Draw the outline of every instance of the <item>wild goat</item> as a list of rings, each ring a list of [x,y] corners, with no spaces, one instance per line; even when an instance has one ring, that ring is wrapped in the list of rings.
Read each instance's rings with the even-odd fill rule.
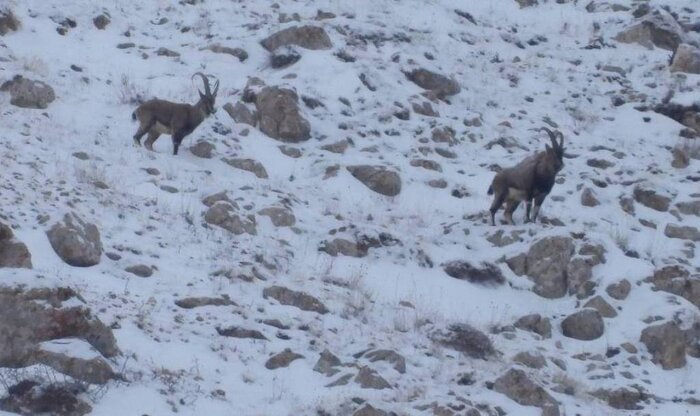
[[[149,133],[144,145],[149,150],[153,151],[153,144],[161,134],[171,135],[173,143],[173,154],[177,156],[179,147],[183,139],[192,132],[210,115],[216,112],[215,101],[219,86],[219,80],[216,81],[213,92],[211,92],[208,77],[200,72],[196,72],[192,77],[199,75],[203,79],[205,90],[204,94],[198,89],[200,100],[193,105],[157,99],[150,100],[140,105],[132,114],[132,120],[137,120],[141,123],[133,138],[135,143],[140,146],[140,141],[143,135]]]
[[[536,222],[540,207],[545,198],[550,192],[555,182],[556,175],[563,167],[563,157],[564,153],[563,140],[563,134],[559,131],[553,132],[545,127],[539,129],[546,131],[550,138],[552,146],[546,145],[546,150],[528,157],[515,166],[507,168],[496,174],[488,191],[488,195],[495,194],[493,202],[490,208],[491,224],[495,226],[495,214],[505,201],[506,206],[504,215],[507,223],[513,224],[512,215],[522,201],[526,201],[526,222],[531,222],[530,214],[533,198],[535,204],[532,222]],[[556,141],[557,135],[560,140]]]

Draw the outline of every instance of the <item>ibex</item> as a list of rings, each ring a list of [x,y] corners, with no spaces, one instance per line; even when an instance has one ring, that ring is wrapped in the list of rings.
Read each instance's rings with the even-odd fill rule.
[[[216,81],[213,92],[211,92],[208,77],[200,72],[196,72],[192,77],[199,75],[203,79],[205,90],[204,94],[198,89],[200,100],[193,105],[157,99],[150,100],[140,105],[132,114],[132,120],[137,120],[141,123],[133,138],[135,143],[140,146],[140,141],[143,135],[149,133],[144,145],[147,149],[153,151],[153,145],[162,133],[171,135],[173,143],[173,154],[177,156],[179,147],[183,139],[192,132],[210,115],[216,112],[214,105],[220,82]]]
[[[505,201],[506,206],[504,215],[507,223],[513,224],[512,215],[522,201],[526,201],[526,222],[535,222],[542,203],[553,187],[556,175],[563,167],[563,157],[564,153],[563,140],[563,134],[559,131],[554,132],[543,126],[540,130],[546,131],[551,141],[551,147],[546,144],[546,150],[528,157],[515,166],[507,168],[496,174],[488,191],[489,195],[494,194],[494,200],[490,208],[491,224],[495,226],[495,214]],[[535,205],[533,215],[531,220],[530,215],[533,198]],[[560,140],[556,141],[557,135]]]

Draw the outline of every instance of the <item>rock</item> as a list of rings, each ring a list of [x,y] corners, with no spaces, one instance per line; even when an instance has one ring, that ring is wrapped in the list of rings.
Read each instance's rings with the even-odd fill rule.
[[[663,324],[652,325],[644,329],[641,334],[640,341],[645,344],[648,350],[652,355],[653,361],[662,366],[663,370],[668,370],[685,367],[686,361],[686,346],[684,334],[675,322],[668,322]]]
[[[237,102],[235,105],[228,103],[223,106],[223,108],[230,116],[236,123],[246,124],[255,127],[257,120],[257,115],[252,111],[242,102]]]
[[[31,254],[26,245],[15,238],[12,229],[8,226],[0,222],[0,268],[25,268],[32,269]]]
[[[430,102],[426,101],[419,104],[415,102],[412,103],[412,108],[415,113],[418,114],[430,117],[440,117],[440,113],[438,111],[434,110]]]
[[[215,149],[215,146],[209,142],[205,140],[199,140],[196,144],[190,147],[191,153],[196,156],[201,158],[210,159],[213,157],[213,153]]]
[[[637,43],[650,49],[654,46],[671,51],[675,51],[684,39],[684,31],[671,14],[660,8],[658,8],[643,16],[639,22],[625,29],[616,35],[615,40],[624,43]]]
[[[514,0],[519,4],[520,8],[523,8],[530,7],[538,5],[538,0]]]
[[[62,340],[66,338],[74,338],[84,340],[99,352],[102,356],[110,358],[120,353],[111,330],[92,315],[89,309],[85,307],[82,298],[70,288],[46,288],[24,289],[1,287],[0,292],[0,314],[3,318],[0,323],[0,359],[0,367],[23,367],[33,365],[43,342],[54,340]],[[71,306],[63,306],[64,302]]]
[[[304,311],[317,312],[315,313],[324,314],[328,313],[328,310],[322,302],[316,298],[304,292],[296,291],[280,286],[271,286],[263,290],[263,297],[266,298],[270,297],[278,301],[280,304],[285,305],[293,306]]]
[[[601,315],[596,309],[584,309],[570,315],[562,321],[561,325],[564,336],[580,340],[593,340],[598,338],[604,334],[604,323]]]
[[[607,318],[612,318],[617,316],[617,312],[602,296],[598,295],[591,299],[586,303],[584,305],[585,308],[590,308],[594,309],[598,311],[602,317]]]
[[[261,131],[271,138],[279,140],[283,142],[296,143],[310,139],[310,124],[301,114],[298,104],[298,96],[293,90],[276,87],[265,87],[255,95],[255,103],[259,117],[259,127]]]
[[[573,241],[570,237],[558,236],[541,238],[531,246],[526,256],[521,259],[523,262],[521,271],[534,281],[534,292],[543,297],[548,298],[558,298],[564,296],[567,292],[568,285],[567,276],[567,269],[574,250],[574,245]],[[515,264],[511,261],[507,261],[512,270]]]
[[[677,239],[690,240],[695,242],[700,241],[700,231],[696,227],[690,226],[682,226],[674,224],[669,223],[665,228],[664,233],[666,237]]]
[[[189,309],[206,306],[236,306],[236,303],[229,298],[225,295],[217,298],[211,297],[190,297],[176,300],[175,303],[178,307],[185,309]]]
[[[258,214],[269,217],[275,227],[290,227],[295,225],[296,219],[292,211],[286,208],[278,207],[269,207],[263,209],[258,212]]]
[[[511,369],[494,381],[493,390],[505,395],[512,400],[523,406],[534,406],[542,408],[543,411],[542,416],[558,416],[559,412],[556,400],[542,387],[537,384],[529,378],[524,371],[517,369]]]
[[[688,167],[690,163],[690,158],[687,152],[683,148],[675,147],[671,150],[673,159],[671,165],[673,168],[680,169],[684,169]]]
[[[637,186],[634,190],[634,199],[639,203],[649,208],[653,209],[657,211],[664,212],[668,211],[671,200],[671,198],[659,194],[654,190]]]
[[[393,350],[383,349],[385,350],[374,350],[367,353],[364,356],[370,360],[370,362],[384,361],[393,364],[394,369],[403,375],[406,371],[406,365],[405,358],[400,354]]]
[[[524,365],[528,367],[536,369],[540,369],[546,366],[546,359],[541,353],[537,352],[528,352],[524,351],[520,352],[513,357],[513,361]]]
[[[279,146],[280,151],[285,155],[292,158],[300,158],[302,155],[302,151],[297,148],[289,146],[281,145],[283,146]]]
[[[36,381],[24,380],[8,388],[8,395],[0,400],[0,410],[13,413],[25,415],[78,416],[83,416],[92,412],[92,407],[77,396],[75,385],[67,384],[59,384],[39,385]]]
[[[63,221],[55,224],[46,233],[52,247],[58,256],[66,263],[75,267],[88,267],[96,265],[100,262],[103,249],[99,231],[95,225],[84,221],[73,213],[65,214]]]
[[[670,68],[671,72],[682,72],[694,74],[700,74],[700,49],[688,44],[679,45],[674,54]]]
[[[654,290],[660,290],[671,293],[684,298],[700,309],[700,279],[692,277],[686,269],[679,265],[673,265],[664,267],[655,271],[652,277],[645,280],[654,284]]]
[[[375,389],[379,390],[384,389],[392,389],[391,385],[374,370],[367,366],[363,366],[359,371],[357,375],[354,379],[355,383],[359,384],[361,388],[370,389]]]
[[[136,275],[136,276],[145,278],[150,277],[153,273],[153,267],[142,264],[130,266],[125,269],[126,272]]]
[[[401,179],[399,174],[382,166],[364,165],[355,165],[346,167],[350,174],[366,186],[373,191],[383,195],[392,197],[398,195],[401,191]]]
[[[223,161],[233,167],[239,169],[251,172],[257,177],[261,179],[268,179],[268,175],[266,170],[264,166],[259,162],[255,160],[251,159],[239,158],[224,158]]]
[[[211,207],[218,202],[226,202],[232,205],[236,209],[238,209],[238,205],[228,197],[226,191],[222,191],[215,194],[210,195],[206,197],[201,202],[208,207]]]
[[[596,196],[594,192],[591,188],[585,187],[581,195],[581,205],[588,207],[594,207],[600,205],[600,203]]]
[[[46,109],[50,103],[54,101],[56,97],[52,87],[43,82],[35,80],[31,80],[24,78],[20,75],[16,75],[13,79],[4,83],[0,87],[0,91],[9,92],[11,96],[10,104],[23,108],[40,109]]]
[[[321,146],[321,150],[325,150],[333,153],[342,154],[345,152],[349,145],[349,142],[346,140],[341,140],[334,143],[328,144]]]
[[[285,349],[285,350],[273,356],[266,361],[265,366],[267,369],[272,370],[287,367],[294,361],[298,359],[304,358],[304,356],[293,352],[289,349]]]
[[[361,245],[357,242],[348,240],[343,238],[336,238],[329,241],[324,241],[318,251],[324,252],[334,257],[340,255],[358,258],[361,258],[367,256],[369,247]]]
[[[260,331],[256,330],[243,328],[235,326],[232,326],[228,328],[216,328],[217,333],[222,336],[237,338],[247,339],[264,340],[268,340]]]
[[[96,28],[100,30],[104,30],[109,24],[110,20],[108,16],[104,14],[100,14],[93,19],[93,23]]]
[[[605,392],[604,396],[610,407],[623,410],[640,410],[644,408],[637,404],[646,399],[647,395],[637,389],[634,390],[626,388],[619,388],[614,390]]]
[[[607,294],[614,299],[618,300],[622,300],[626,299],[629,294],[631,290],[631,286],[630,282],[626,279],[622,279],[622,280],[616,283],[609,285],[606,289]]]
[[[18,31],[20,27],[20,22],[11,10],[7,8],[2,8],[4,9],[0,9],[0,36],[4,36],[10,32]]]
[[[442,166],[437,162],[432,160],[426,159],[414,159],[410,161],[410,165],[416,167],[420,167],[424,169],[440,172],[442,172]]]
[[[447,328],[447,332],[438,332],[432,336],[436,341],[447,347],[451,348],[472,358],[487,360],[489,358],[496,355],[496,351],[490,339],[486,334],[467,324],[452,324]]]
[[[461,280],[465,280],[474,283],[493,286],[500,285],[505,283],[505,278],[502,273],[500,268],[494,264],[490,263],[482,263],[477,267],[466,261],[458,260],[447,262],[443,267],[445,272],[452,277]]]
[[[566,273],[566,279],[569,294],[575,295],[580,298],[585,298],[592,295],[595,287],[595,283],[591,281],[593,274],[591,260],[583,257],[576,257],[571,260],[567,266]]]
[[[685,215],[689,215],[700,216],[700,200],[695,200],[693,201],[688,201],[680,202],[675,205],[679,212]]]
[[[315,371],[323,374],[329,377],[337,374],[340,370],[335,368],[342,364],[339,358],[326,349],[321,353],[319,358],[313,369]]]
[[[243,62],[249,57],[248,53],[244,50],[240,48],[234,48],[223,46],[219,44],[213,44],[199,50],[208,50],[215,53],[228,54],[237,58],[239,62]]]
[[[332,43],[328,35],[322,27],[306,25],[308,26],[296,26],[284,29],[268,37],[261,42],[262,46],[269,51],[273,51],[282,46],[295,45],[306,49],[315,50],[323,50],[332,48]]]
[[[301,55],[294,47],[290,46],[283,46],[276,49],[271,53],[270,60],[271,67],[277,69],[283,68],[291,65],[297,62],[301,59]]]
[[[66,347],[71,346],[75,348],[78,343],[73,340],[60,340],[60,348],[66,351],[60,351],[62,352],[39,349],[32,357],[33,362],[42,364],[48,366],[61,373],[69,376],[86,383],[103,385],[110,381],[119,378],[113,370],[111,366],[106,360],[96,353],[90,358],[79,358],[71,356],[71,351]],[[78,345],[76,349],[84,349]]]
[[[380,409],[375,408],[369,404],[365,404],[364,406],[353,413],[352,416],[391,416],[391,414],[387,412]]]
[[[435,94],[438,98],[443,99],[449,96],[455,95],[461,91],[460,85],[454,80],[446,77],[446,76],[421,68],[405,73],[407,79],[424,89],[428,90]]]
[[[218,226],[237,235],[245,233],[252,235],[257,235],[255,216],[250,215],[244,218],[237,214],[237,206],[229,202],[223,201],[219,201],[210,207],[205,214],[204,219],[207,223]]]
[[[551,338],[551,324],[549,319],[538,314],[531,314],[522,317],[517,320],[514,325],[516,328],[527,331],[536,333],[546,339]]]

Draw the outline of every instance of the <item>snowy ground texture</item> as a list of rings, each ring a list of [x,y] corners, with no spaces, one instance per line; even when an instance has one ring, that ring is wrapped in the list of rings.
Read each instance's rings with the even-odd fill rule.
[[[78,291],[96,317],[113,329],[121,354],[108,360],[123,379],[88,387],[81,397],[96,415],[370,415],[369,406],[400,415],[593,415],[699,415],[700,361],[692,356],[690,340],[684,366],[664,370],[640,340],[641,331],[652,323],[675,322],[685,333],[700,322],[698,303],[655,288],[647,279],[665,265],[680,265],[691,273],[685,283],[692,285],[700,267],[691,230],[685,238],[668,238],[667,224],[700,228],[700,217],[676,210],[676,203],[697,201],[699,161],[691,157],[686,167],[672,167],[675,147],[699,155],[695,141],[678,136],[684,126],[656,112],[639,110],[659,103],[673,91],[673,101],[687,105],[697,99],[700,76],[669,72],[670,50],[614,41],[615,35],[635,22],[632,12],[644,1],[594,1],[596,8],[586,9],[588,1],[550,1],[522,9],[515,0],[234,1],[230,0],[177,1],[3,0],[22,23],[19,30],[0,37],[0,84],[18,74],[50,84],[57,98],[44,110],[12,106],[9,93],[0,93],[0,218],[30,250],[33,269],[0,269],[0,286],[70,287]],[[532,129],[550,125],[564,132],[567,157],[560,178],[542,207],[543,223],[523,225],[523,207],[515,213],[516,226],[488,226],[488,186],[496,170],[544,148],[547,136]],[[560,235],[604,249],[606,262],[593,266],[589,293],[545,299],[534,292],[532,280],[514,273],[504,260],[526,252],[537,240]],[[234,122],[221,106],[239,101],[250,76],[322,102],[313,110],[300,101],[301,114],[311,123],[311,139],[290,146],[301,152],[295,159],[256,127]],[[131,115],[139,99],[153,97],[194,104],[201,82],[190,78],[198,70],[221,80],[217,112],[185,139],[179,155],[173,157],[170,137],[162,136],[152,153],[133,144]],[[53,251],[45,232],[68,211],[97,226],[105,252],[97,266],[70,267]],[[324,28],[334,46],[316,51],[297,47],[301,60],[276,70],[260,41],[281,29],[307,24]],[[604,320],[604,335],[588,342],[563,335],[561,321],[599,295],[617,312]],[[203,198],[222,191],[256,221],[255,233],[235,234],[206,222]],[[422,67],[455,79],[462,88],[458,94],[430,103],[437,117],[416,114],[411,104],[430,101],[403,73]],[[558,411],[515,401],[494,388],[493,382],[513,367],[521,370],[557,402]],[[479,359],[439,341],[451,324],[468,324],[487,335],[496,352]],[[380,196],[352,176],[347,165],[384,165],[399,174],[402,187],[397,197]],[[443,265],[455,260],[495,264],[505,278],[504,284],[483,284],[449,277]],[[305,311],[262,294],[274,285],[308,293],[324,304],[329,313]],[[650,0],[651,7],[665,6],[688,22],[700,21],[700,6],[693,0]],[[534,313],[552,321],[550,338],[512,327],[519,318]],[[637,184],[670,198],[670,209],[656,211],[633,199]],[[2,370],[1,397],[16,380],[50,374],[51,370]],[[638,392],[637,409],[625,409],[596,390]],[[284,207],[296,217],[293,226],[276,226],[259,210]],[[225,297],[234,302],[187,309],[174,303],[187,297]],[[267,178],[230,166],[224,158],[254,159],[265,167]],[[314,370],[324,349],[342,362],[330,376]],[[318,249],[339,237],[360,250],[334,256]],[[405,369],[361,352],[388,349],[405,360]],[[626,299],[612,299],[605,288],[626,278],[632,286]],[[302,357],[270,370],[268,358],[288,349]],[[224,336],[218,331],[234,327],[258,331],[265,339]],[[204,49],[213,44],[246,50],[246,60]],[[203,139],[214,146],[212,159],[198,157],[188,149]],[[513,362],[521,351],[544,357],[544,365]],[[139,277],[124,269],[141,264],[153,268],[151,277]],[[582,193],[592,192],[599,205],[582,206]],[[110,23],[100,31],[92,20],[104,12]],[[85,343],[77,343],[75,356],[95,354]],[[374,371],[369,387],[356,377]],[[159,47],[179,53],[177,57],[157,54]],[[56,32],[67,17],[77,24]],[[700,40],[697,32],[688,31],[688,42]],[[370,248],[355,244],[373,238]]]

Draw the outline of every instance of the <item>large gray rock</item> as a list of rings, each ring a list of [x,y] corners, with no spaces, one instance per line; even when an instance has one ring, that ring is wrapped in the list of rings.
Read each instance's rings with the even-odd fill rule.
[[[405,73],[406,77],[412,82],[424,89],[431,91],[438,98],[445,98],[456,94],[460,92],[461,88],[458,82],[445,76],[426,69],[420,68]]]
[[[645,14],[638,22],[620,32],[615,38],[618,42],[627,43],[636,43],[651,49],[655,46],[666,50],[673,51],[682,43],[685,37],[683,28],[677,22],[670,13],[662,9],[658,8],[649,13]]]
[[[252,215],[242,216],[237,213],[238,209],[236,204],[223,200],[215,203],[209,208],[205,214],[204,219],[207,223],[220,227],[234,234],[239,235],[246,233],[253,235],[257,235],[255,217]]]
[[[551,338],[552,330],[551,324],[549,318],[543,317],[539,314],[532,314],[521,317],[517,320],[514,325],[516,328],[538,334],[544,338]]]
[[[20,21],[16,17],[12,11],[8,9],[0,9],[0,36],[3,36],[10,32],[18,31],[20,27]]]
[[[453,324],[448,327],[446,331],[437,331],[432,336],[433,339],[445,346],[460,352],[472,358],[483,359],[485,360],[496,355],[496,351],[489,337],[482,332],[468,324]]]
[[[604,323],[601,314],[596,310],[587,308],[570,315],[562,321],[561,325],[563,334],[568,337],[580,340],[593,340],[602,336],[604,332]]]
[[[354,380],[361,388],[381,390],[382,389],[390,389],[392,388],[390,384],[373,369],[367,366],[363,366],[359,371],[357,375]]]
[[[474,283],[491,286],[504,284],[505,280],[500,268],[496,265],[491,263],[482,263],[478,267],[466,261],[460,260],[454,260],[443,265],[444,271],[451,277],[461,280],[465,280]]]
[[[267,172],[264,166],[260,162],[253,159],[243,158],[225,158],[222,160],[229,165],[237,169],[244,170],[253,173],[257,177],[261,179],[266,179],[269,177]]]
[[[561,236],[554,236],[540,239],[531,246],[527,255],[507,260],[508,265],[518,274],[525,274],[535,283],[533,291],[544,298],[558,298],[566,295],[568,287],[567,272],[574,250],[573,238]]]
[[[79,267],[88,267],[96,265],[100,262],[103,249],[99,231],[95,225],[84,221],[73,213],[65,214],[63,221],[54,224],[47,232],[48,239],[52,247],[58,256],[66,263],[72,266]]]
[[[401,191],[401,179],[399,174],[383,166],[363,165],[355,165],[346,167],[350,174],[366,186],[373,191],[386,196],[397,196]]]
[[[636,186],[633,192],[635,200],[646,207],[662,212],[668,211],[671,200],[670,197],[660,194],[655,190],[648,187],[640,186]]]
[[[258,212],[258,214],[269,217],[274,226],[279,227],[289,227],[294,226],[296,222],[296,218],[293,212],[287,208],[279,207],[269,207],[263,209]]]
[[[679,45],[674,54],[670,69],[673,72],[681,72],[695,74],[700,74],[700,49],[688,44]]]
[[[269,137],[283,142],[296,143],[310,139],[310,124],[301,114],[298,103],[298,96],[293,90],[279,87],[263,87],[255,96],[255,103],[257,110],[260,130]]]
[[[560,414],[556,400],[542,387],[530,379],[524,371],[517,369],[511,369],[495,380],[493,389],[498,392],[505,395],[512,400],[524,406],[533,406],[540,407],[543,411],[542,416],[557,416]]]
[[[280,286],[271,286],[263,290],[263,297],[266,298],[270,297],[278,301],[280,304],[285,305],[293,306],[302,310],[324,314],[328,313],[328,310],[322,302],[316,298],[304,292],[296,291]]]
[[[10,227],[4,224],[0,223],[0,268],[32,268],[31,255],[26,245],[15,238],[13,233]]]
[[[654,290],[660,290],[671,293],[684,298],[700,309],[700,279],[696,277],[691,276],[689,271],[680,265],[669,265],[655,271],[653,275],[645,280],[654,284]]]
[[[257,114],[250,110],[244,103],[240,102],[236,102],[236,104],[227,103],[223,107],[226,112],[230,115],[233,120],[237,123],[247,124],[254,127],[257,123]]]
[[[50,103],[54,101],[56,97],[53,88],[44,82],[24,78],[20,75],[16,75],[13,79],[4,83],[0,87],[0,91],[9,92],[11,96],[10,104],[23,108],[42,109],[46,109]]]
[[[654,362],[661,365],[663,369],[668,370],[685,367],[686,361],[686,345],[684,333],[675,322],[668,322],[664,324],[653,325],[644,329],[641,334],[640,341],[645,344],[647,348],[652,355]]]
[[[262,46],[269,51],[273,51],[282,46],[296,45],[306,49],[317,50],[329,49],[333,46],[329,36],[322,27],[312,26],[308,25],[306,26],[296,26],[284,29],[268,37],[261,42]]]
[[[700,231],[696,227],[690,226],[684,226],[668,223],[664,230],[665,236],[670,238],[687,240],[696,241],[694,242],[700,241]]]

